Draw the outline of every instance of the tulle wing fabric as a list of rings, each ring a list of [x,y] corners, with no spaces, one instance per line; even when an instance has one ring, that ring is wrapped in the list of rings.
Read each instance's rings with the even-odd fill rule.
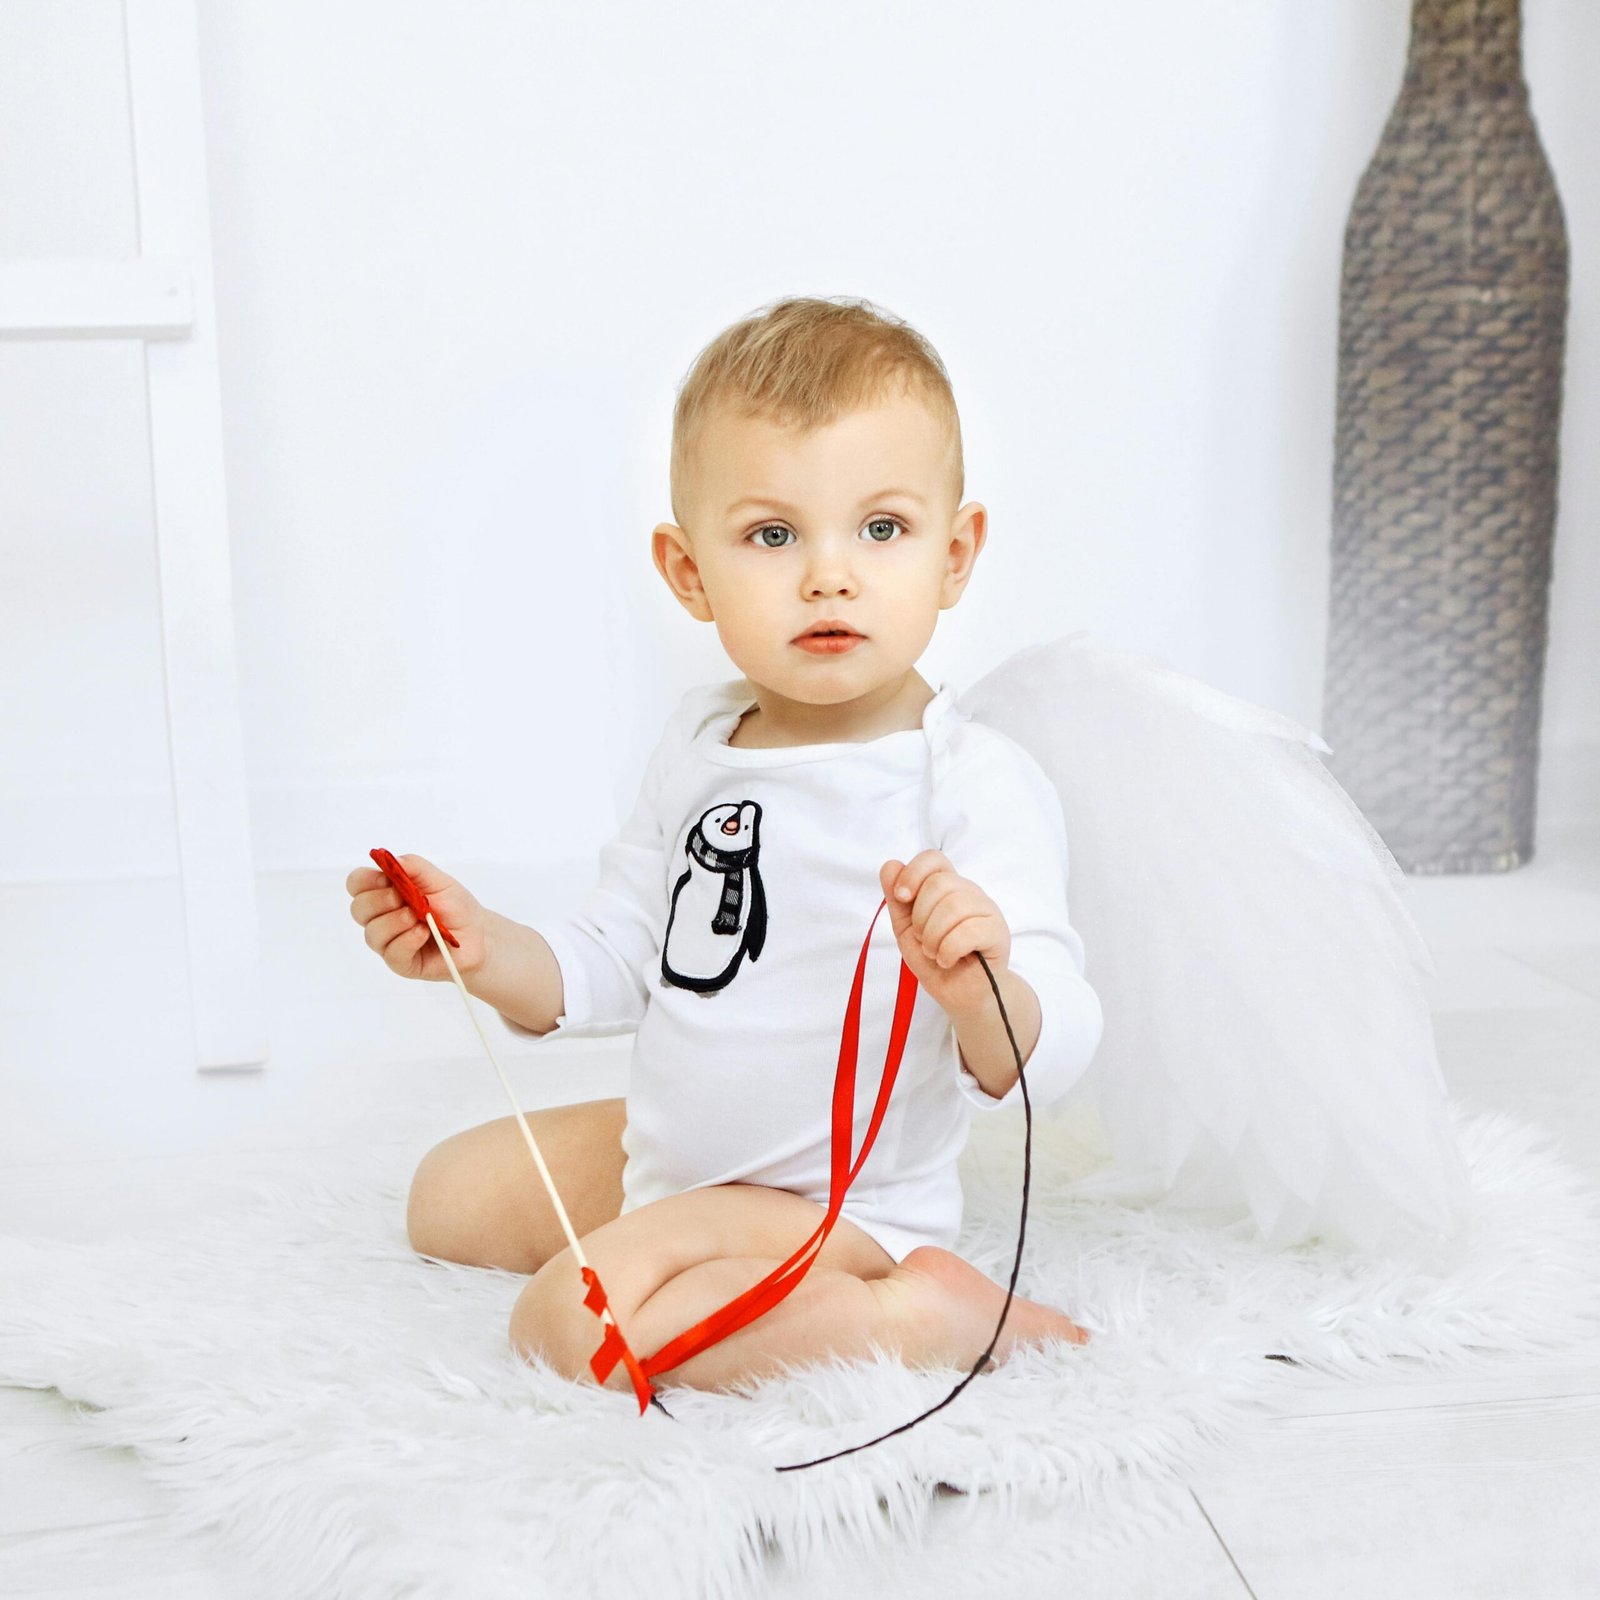
[[[1086,945],[1086,976],[1102,999],[1103,1041],[1084,1079],[1051,1115],[1089,1114],[1110,1160],[1072,1185],[1073,1192],[1130,1202],[1248,1214],[1268,1248],[1283,1249],[1318,1237],[1340,1249],[1368,1250],[1452,1233],[1467,1214],[1470,1181],[1453,1131],[1421,977],[1434,963],[1402,899],[1406,879],[1380,837],[1321,760],[1331,747],[1292,719],[1214,689],[1147,655],[1105,647],[1082,631],[1018,652],[968,688],[956,705],[1028,749],[1056,785],[1068,833],[1070,914]]]

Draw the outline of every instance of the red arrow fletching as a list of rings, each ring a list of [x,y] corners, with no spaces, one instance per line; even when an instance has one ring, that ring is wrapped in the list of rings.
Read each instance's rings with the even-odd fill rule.
[[[425,925],[431,908],[427,899],[390,851],[375,847],[369,852],[372,859],[401,896],[404,903]],[[445,941],[453,948],[459,948],[459,943],[435,911],[434,918]]]

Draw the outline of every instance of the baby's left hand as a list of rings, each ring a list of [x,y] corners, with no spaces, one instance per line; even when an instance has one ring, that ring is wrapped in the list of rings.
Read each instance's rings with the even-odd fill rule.
[[[998,984],[1008,967],[1011,942],[1010,931],[998,906],[979,886],[957,874],[945,854],[927,849],[905,864],[891,858],[880,870],[880,881],[902,959],[935,1001],[952,1016],[966,1016],[995,1005],[992,988],[974,952],[981,951]],[[901,899],[899,890],[909,890],[909,898]]]

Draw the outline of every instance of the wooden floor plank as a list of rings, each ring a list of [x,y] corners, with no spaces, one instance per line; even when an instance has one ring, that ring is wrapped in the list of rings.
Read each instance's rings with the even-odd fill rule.
[[[1264,1423],[1254,1440],[1259,1456],[1249,1469],[1194,1483],[1195,1492],[1257,1600],[1586,1600],[1600,1594],[1600,1541],[1594,1537],[1595,1508],[1600,1505],[1600,1395],[1279,1420]]]
[[[936,1502],[928,1535],[921,1547],[866,1561],[856,1557],[828,1561],[791,1573],[780,1559],[769,1571],[770,1586],[761,1592],[764,1600],[888,1600],[892,1597],[938,1595],[941,1600],[1062,1600],[1069,1595],[1087,1600],[1252,1600],[1249,1590],[1196,1501],[1185,1495],[1174,1501],[1177,1526],[1110,1552],[1085,1554],[1066,1541],[1054,1539],[1049,1528],[1029,1528],[1023,1535],[1004,1531],[951,1534],[940,1525],[945,1517],[956,1518],[964,1509],[955,1500]],[[1015,1577],[1020,1547],[1029,1570],[1038,1576]],[[1007,1572],[999,1583],[994,1572]]]
[[[90,1448],[78,1441],[79,1426],[71,1404],[55,1390],[34,1390],[0,1387],[0,1537],[92,1527],[101,1523],[158,1518],[166,1512],[167,1500],[143,1473],[134,1450]]]
[[[50,1529],[34,1533],[0,1535],[0,1596],[20,1600],[56,1600],[245,1600],[245,1592],[187,1540],[177,1535],[163,1516],[108,1522],[92,1528]]]

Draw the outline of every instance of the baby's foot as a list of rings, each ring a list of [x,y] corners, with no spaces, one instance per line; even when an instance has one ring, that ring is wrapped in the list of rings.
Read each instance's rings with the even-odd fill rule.
[[[994,1335],[1007,1290],[958,1255],[938,1247],[924,1246],[912,1250],[889,1276],[899,1279],[911,1294],[926,1304],[919,1320],[942,1328],[942,1343],[969,1352],[964,1359],[970,1363]],[[1080,1345],[1088,1342],[1089,1332],[1057,1310],[1014,1294],[989,1365],[1004,1361],[1016,1345],[1064,1341]]]

